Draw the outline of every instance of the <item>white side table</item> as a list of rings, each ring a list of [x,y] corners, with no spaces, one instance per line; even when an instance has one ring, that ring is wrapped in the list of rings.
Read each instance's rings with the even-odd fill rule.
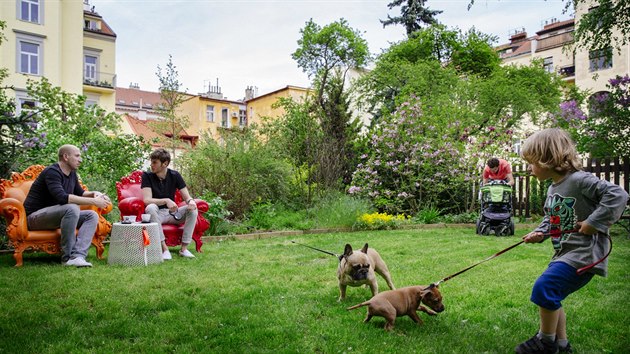
[[[118,222],[113,224],[110,237],[110,242],[108,256],[108,264],[112,265],[115,264],[130,265],[128,266],[154,264],[162,262],[162,254],[161,243],[159,235],[159,227],[157,223],[137,223],[125,224]],[[150,244],[145,247],[142,231],[146,226],[149,236]]]

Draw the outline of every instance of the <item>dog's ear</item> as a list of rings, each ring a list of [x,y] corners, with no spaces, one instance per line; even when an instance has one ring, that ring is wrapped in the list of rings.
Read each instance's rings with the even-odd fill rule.
[[[344,249],[344,253],[343,256],[350,256],[353,252],[353,250],[350,244],[346,244]]]
[[[365,243],[365,244],[361,250],[361,252],[366,253],[367,255],[368,247],[368,243]]]

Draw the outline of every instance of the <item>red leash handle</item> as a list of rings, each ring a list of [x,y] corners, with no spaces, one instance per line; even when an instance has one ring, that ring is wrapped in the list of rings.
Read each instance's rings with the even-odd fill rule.
[[[612,239],[610,235],[606,235],[609,242],[609,249],[606,255],[602,258],[594,263],[591,264],[581,268],[576,271],[577,275],[581,275],[587,271],[588,270],[594,267],[598,264],[604,261],[610,254],[612,250]]]

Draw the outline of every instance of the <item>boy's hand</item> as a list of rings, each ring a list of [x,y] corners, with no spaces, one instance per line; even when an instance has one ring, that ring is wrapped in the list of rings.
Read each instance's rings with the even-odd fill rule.
[[[530,232],[522,238],[525,243],[537,243],[541,242],[544,238],[544,234],[541,232]]]
[[[585,235],[589,235],[591,236],[597,234],[598,230],[593,227],[590,225],[584,222],[577,222],[577,225],[579,229],[578,231],[583,234]]]

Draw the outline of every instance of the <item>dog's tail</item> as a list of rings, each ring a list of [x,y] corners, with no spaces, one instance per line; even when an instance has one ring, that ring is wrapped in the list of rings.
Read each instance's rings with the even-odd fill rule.
[[[352,310],[360,307],[369,305],[370,302],[369,301],[365,301],[365,302],[352,306],[347,308],[347,310]]]

